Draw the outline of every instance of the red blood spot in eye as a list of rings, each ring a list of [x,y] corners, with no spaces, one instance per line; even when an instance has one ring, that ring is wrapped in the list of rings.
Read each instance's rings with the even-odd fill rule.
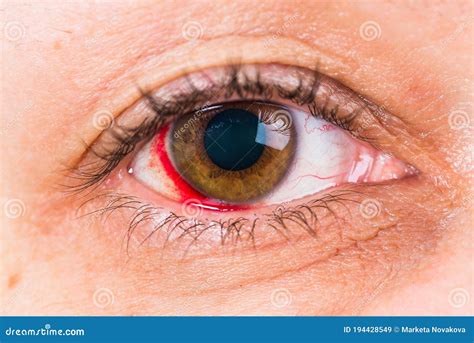
[[[176,170],[173,165],[170,159],[166,150],[165,140],[168,135],[170,129],[170,125],[168,124],[160,131],[156,140],[155,151],[164,169],[168,176],[176,187],[183,202],[187,198],[197,198],[195,199],[203,198],[203,196],[191,187],[181,176]]]
[[[214,211],[231,211],[247,209],[247,207],[239,205],[221,204],[206,197],[190,186],[187,182],[178,172],[171,161],[166,150],[166,142],[170,129],[170,125],[168,124],[160,130],[157,137],[156,137],[155,152],[159,159],[167,175],[172,181],[179,193],[181,203],[191,199],[197,200],[199,203],[195,205],[207,210]]]

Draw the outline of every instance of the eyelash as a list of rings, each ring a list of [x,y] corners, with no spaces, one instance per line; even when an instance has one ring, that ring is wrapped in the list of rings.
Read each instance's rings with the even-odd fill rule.
[[[243,99],[268,101],[277,96],[281,99],[288,100],[300,106],[306,106],[311,115],[325,120],[340,127],[359,139],[365,140],[354,125],[354,120],[364,107],[357,109],[344,118],[339,118],[337,105],[331,109],[327,108],[327,104],[317,104],[315,100],[319,85],[320,73],[312,71],[312,79],[309,87],[305,87],[302,78],[295,89],[284,89],[279,85],[262,83],[258,74],[254,80],[246,76],[239,80],[240,66],[226,67],[226,75],[220,83],[215,83],[206,91],[199,90],[188,78],[189,92],[176,94],[167,99],[153,97],[150,93],[140,90],[149,107],[153,110],[154,116],[143,120],[139,125],[129,127],[115,125],[106,130],[111,136],[113,142],[97,147],[93,144],[85,150],[100,160],[73,169],[69,176],[80,181],[78,185],[66,186],[68,191],[74,193],[96,189],[127,155],[134,151],[137,145],[152,138],[164,125],[180,115],[205,108],[216,96],[215,89],[220,90],[217,94],[225,100],[237,95]],[[286,223],[295,223],[312,236],[316,235],[314,229],[318,223],[318,215],[315,210],[324,210],[335,217],[335,213],[330,207],[330,203],[341,204],[347,210],[342,201],[358,202],[353,199],[347,199],[345,195],[361,193],[353,190],[334,191],[324,196],[293,208],[285,208],[282,204],[266,216],[265,223],[287,238],[284,232],[288,230]],[[169,235],[177,230],[183,232],[179,237],[191,235],[193,243],[204,231],[214,228],[221,232],[221,243],[225,244],[229,240],[236,244],[241,238],[242,229],[247,228],[247,238],[254,240],[256,223],[260,219],[250,219],[242,217],[220,221],[199,222],[171,212],[168,216],[157,225],[140,245],[158,230],[165,230]],[[91,199],[87,200],[79,207],[78,212],[92,200],[104,198],[109,199],[101,209],[88,212],[84,215],[101,214],[107,216],[120,209],[132,210],[127,232],[127,252],[131,236],[140,225],[153,219],[154,215],[159,209],[152,205],[143,203],[136,197],[110,192],[97,195]],[[365,104],[362,97],[361,102]]]
[[[341,119],[338,115],[338,107],[328,109],[326,103],[322,106],[314,101],[318,90],[320,74],[316,71],[312,71],[312,78],[311,87],[304,89],[302,77],[297,87],[293,89],[283,89],[280,85],[262,83],[258,74],[255,80],[244,75],[244,82],[239,81],[237,76],[241,70],[239,65],[227,66],[227,75],[221,84],[214,83],[208,91],[201,91],[188,79],[190,92],[174,95],[173,99],[158,99],[140,89],[141,94],[147,101],[148,105],[156,115],[150,120],[146,119],[135,127],[113,126],[108,129],[114,142],[110,143],[114,148],[101,151],[92,145],[85,148],[89,152],[104,162],[96,166],[89,164],[68,170],[70,177],[81,182],[73,186],[66,186],[73,193],[80,192],[100,184],[138,144],[151,138],[162,128],[164,124],[183,114],[203,109],[210,103],[210,99],[215,97],[214,89],[221,90],[224,101],[236,94],[244,100],[247,96],[250,100],[260,97],[267,101],[273,99],[276,94],[279,98],[291,101],[297,105],[306,107],[311,115],[325,120],[347,131],[358,139],[367,140],[353,125],[353,121],[362,108],[353,111],[349,116]]]
[[[286,207],[282,204],[265,216],[265,224],[283,237],[286,241],[290,241],[292,231],[288,228],[287,223],[296,224],[312,237],[317,237],[316,229],[320,218],[328,214],[334,217],[338,226],[340,219],[335,213],[336,209],[330,206],[340,206],[343,210],[350,212],[345,204],[349,202],[358,204],[362,202],[350,197],[362,194],[354,185],[353,189],[334,191],[321,197],[293,207]],[[197,240],[201,234],[211,229],[216,229],[220,234],[222,247],[229,242],[235,245],[242,241],[242,237],[247,235],[247,240],[251,241],[253,249],[255,246],[255,231],[259,218],[249,219],[244,217],[232,218],[222,221],[199,222],[190,218],[170,212],[165,218],[160,220],[159,224],[154,225],[152,231],[139,243],[140,247],[157,232],[162,231],[168,235],[162,247],[165,247],[171,235],[176,231],[180,232],[178,239],[190,236],[191,242],[185,250],[182,257],[186,257],[189,249]],[[140,225],[150,222],[154,222],[156,213],[161,209],[149,204],[145,204],[139,199],[133,196],[111,192],[102,194],[86,201],[78,208],[78,212],[90,202],[105,197],[106,204],[100,209],[88,212],[78,217],[83,217],[98,214],[102,218],[107,218],[115,212],[125,209],[132,211],[126,234],[125,250],[130,257],[129,250],[131,237]]]

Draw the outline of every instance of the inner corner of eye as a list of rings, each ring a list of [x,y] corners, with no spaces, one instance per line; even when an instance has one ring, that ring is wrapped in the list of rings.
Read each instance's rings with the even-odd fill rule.
[[[231,211],[245,209],[256,206],[276,204],[310,196],[328,188],[350,183],[378,182],[405,177],[408,172],[406,164],[357,140],[341,129],[304,111],[273,102],[241,100],[218,103],[200,110],[181,115],[172,123],[162,127],[152,140],[138,152],[132,163],[133,174],[142,183],[166,198],[181,203],[192,201],[208,210]]]

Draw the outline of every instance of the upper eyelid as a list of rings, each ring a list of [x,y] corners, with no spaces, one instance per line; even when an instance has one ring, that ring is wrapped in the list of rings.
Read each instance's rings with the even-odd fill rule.
[[[140,89],[142,97],[118,115],[114,125],[99,136],[87,149],[107,163],[98,164],[96,172],[81,169],[82,163],[90,154],[86,153],[83,159],[75,166],[71,170],[76,178],[84,178],[84,183],[78,187],[67,188],[82,190],[102,181],[138,143],[153,135],[167,119],[177,115],[197,110],[204,105],[206,98],[209,105],[225,92],[237,93],[239,97],[252,96],[260,96],[264,98],[270,98],[275,95],[286,97],[301,105],[310,106],[317,96],[322,82],[326,85],[326,94],[339,96],[353,107],[350,118],[338,117],[337,101],[335,111],[328,111],[330,118],[326,118],[319,112],[319,116],[340,126],[357,136],[357,132],[349,128],[349,123],[353,121],[358,114],[365,112],[373,113],[373,108],[377,109],[376,105],[372,104],[349,88],[326,76],[314,70],[286,65],[248,64],[250,65],[231,65],[223,67],[214,67],[224,73],[224,77],[210,81],[210,87],[199,90],[190,77],[206,72],[199,71],[177,79],[164,85],[154,92],[147,92]],[[297,84],[285,88],[275,80],[271,85],[258,78],[261,73],[260,67],[273,66],[277,68],[287,68],[284,72],[294,72]],[[102,148],[100,144],[102,135],[117,140],[117,151],[110,149],[110,142],[103,143],[109,150],[104,151],[96,150]],[[173,89],[173,82],[181,82],[185,87]],[[254,71],[253,79],[246,73],[248,68]],[[218,95],[214,94],[216,89],[221,91]],[[277,79],[270,70],[268,74]],[[137,115],[126,115],[130,112]],[[361,134],[358,138],[364,138]],[[265,93],[268,89],[270,94]]]
[[[213,87],[198,92],[193,82],[188,75],[178,79],[187,81],[188,88],[183,91],[169,91],[169,85],[174,83],[174,80],[158,88],[158,92],[145,90],[138,86],[137,87],[142,97],[137,100],[132,105],[121,111],[117,117],[117,121],[126,116],[127,112],[132,112],[134,108],[142,106],[138,111],[146,110],[143,106],[144,103],[154,110],[155,114],[164,117],[168,117],[174,115],[178,112],[187,112],[204,108],[212,101],[217,101],[215,94],[216,89],[223,88],[228,89],[230,82],[220,81],[213,84]],[[330,80],[333,88],[338,90],[333,93],[339,93],[344,91],[351,96],[350,100],[353,104],[357,103],[358,110],[353,111],[354,114],[361,111],[366,110],[373,113],[383,111],[376,105],[347,87],[317,71],[307,69],[316,82],[320,79]],[[309,94],[301,95],[301,92],[292,97],[291,94],[297,88],[284,88],[276,82],[269,87],[268,84],[261,84],[262,87],[267,87],[268,91],[287,93],[283,97],[292,100],[300,100],[295,102],[300,105],[306,105],[312,101],[303,101]],[[261,92],[255,92],[254,90],[244,89],[251,83],[254,88],[259,82],[250,80],[250,82],[238,83],[232,86],[232,92],[239,93],[239,96],[261,96],[265,98],[265,89]],[[229,75],[240,72],[241,65],[231,65],[222,67],[214,67],[217,69],[227,70]],[[281,65],[282,66],[295,69],[306,69],[301,67]],[[315,82],[316,87],[313,87],[313,92],[316,93],[319,87]],[[249,66],[260,66],[257,64],[250,64]],[[190,74],[202,73],[202,71],[198,71]],[[190,96],[196,97],[190,101]],[[260,97],[255,100],[263,100]],[[294,98],[298,95],[299,99]]]

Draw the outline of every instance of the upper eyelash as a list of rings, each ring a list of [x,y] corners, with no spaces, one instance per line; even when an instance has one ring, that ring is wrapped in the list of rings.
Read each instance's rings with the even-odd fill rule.
[[[111,131],[112,137],[119,144],[113,144],[117,148],[109,150],[101,151],[90,146],[86,149],[105,163],[95,162],[80,166],[67,171],[72,173],[68,177],[72,179],[81,181],[79,184],[71,186],[64,185],[72,193],[80,192],[99,184],[108,176],[127,155],[134,150],[137,144],[153,135],[159,129],[162,119],[157,116],[151,120],[145,119],[140,125],[130,128],[126,128],[122,126],[119,130],[116,129]]]
[[[72,192],[79,192],[99,185],[139,143],[154,136],[164,124],[176,116],[205,108],[212,98],[216,98],[216,89],[220,97],[229,98],[235,94],[242,98],[249,97],[250,99],[260,97],[266,100],[270,100],[276,95],[283,99],[289,100],[298,105],[302,106],[306,105],[311,115],[321,118],[346,130],[355,135],[352,124],[354,119],[363,108],[357,110],[351,115],[346,118],[338,118],[338,108],[327,109],[327,104],[316,104],[315,99],[320,83],[320,74],[316,71],[312,71],[312,78],[310,87],[303,87],[303,78],[299,79],[298,85],[293,89],[286,89],[276,84],[267,84],[262,82],[258,71],[254,79],[242,74],[243,81],[237,78],[242,71],[240,64],[226,67],[227,75],[219,84],[213,82],[212,87],[204,91],[197,88],[188,77],[189,91],[172,95],[171,98],[163,99],[152,96],[149,92],[140,91],[155,114],[152,118],[146,118],[140,124],[133,127],[128,127],[115,125],[108,129],[113,141],[111,144],[112,148],[102,146],[96,147],[92,144],[86,148],[100,160],[88,164],[80,165],[67,171],[69,177],[80,182],[65,187]]]

